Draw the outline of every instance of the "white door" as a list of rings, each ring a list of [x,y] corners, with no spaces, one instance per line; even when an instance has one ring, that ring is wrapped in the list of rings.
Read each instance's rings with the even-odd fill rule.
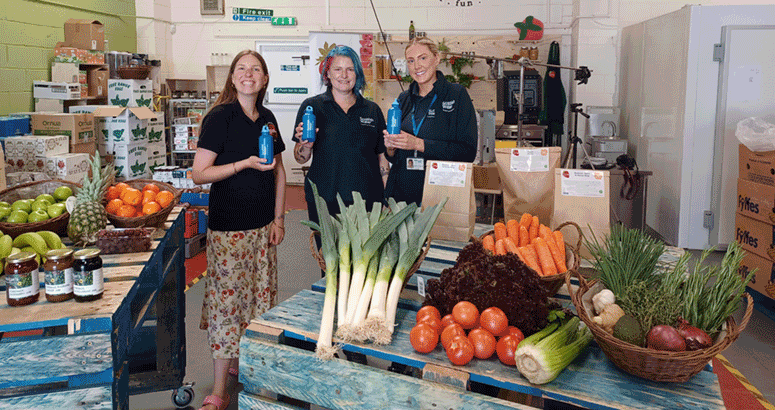
[[[721,58],[718,87],[719,92],[716,114],[716,127],[714,149],[713,181],[711,196],[711,214],[706,219],[710,227],[709,244],[723,248],[734,240],[734,228],[736,208],[738,168],[738,141],[735,135],[736,125],[740,120],[750,117],[765,117],[775,115],[775,25],[753,25],[749,26],[722,26],[722,42],[717,48],[716,58]]]

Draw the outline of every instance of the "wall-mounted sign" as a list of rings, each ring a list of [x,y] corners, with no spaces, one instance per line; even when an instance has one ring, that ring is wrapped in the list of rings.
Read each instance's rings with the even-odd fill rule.
[[[263,9],[244,8],[232,7],[233,15],[233,20],[236,21],[263,22],[272,22],[273,10]]]
[[[277,87],[272,90],[276,94],[307,94],[309,90],[305,87]]]
[[[300,71],[300,66],[298,65],[281,65],[280,67],[281,71]]]
[[[480,0],[438,0],[448,6],[467,7],[469,7],[481,5],[482,1]]]
[[[295,17],[272,17],[271,23],[272,25],[283,26],[293,26],[297,25],[297,21]]]

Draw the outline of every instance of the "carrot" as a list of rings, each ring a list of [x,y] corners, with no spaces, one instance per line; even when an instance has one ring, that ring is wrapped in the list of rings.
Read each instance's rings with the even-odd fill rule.
[[[495,243],[493,235],[486,235],[482,240],[482,244],[484,248],[492,253],[496,252],[495,251]]]
[[[544,238],[537,237],[535,240],[535,248],[538,256],[538,260],[545,276],[549,276],[557,274],[557,269],[547,242],[542,239]]]
[[[507,235],[507,229],[504,223],[500,222],[496,222],[494,226],[494,233],[496,242],[506,237]]]
[[[551,229],[546,226],[547,225],[540,224],[539,227],[538,235],[546,241],[551,241],[556,243],[553,236],[552,237],[552,233]]]
[[[518,254],[517,249],[518,248],[514,241],[509,237],[507,237],[503,239],[503,240],[506,251],[511,253]]]
[[[540,264],[538,261],[538,257],[537,253],[533,244],[529,244],[523,247],[523,252],[530,261],[531,259],[534,266],[530,266],[540,275],[538,276],[543,276],[543,272]]]
[[[519,225],[524,227],[529,230],[529,228],[532,223],[532,215],[529,213],[523,213],[520,220]]]
[[[530,243],[530,240],[528,231],[525,226],[520,226],[519,229],[519,246],[525,246]]]
[[[538,236],[538,232],[539,226],[540,224],[539,219],[537,216],[533,216],[531,224],[528,231],[529,232],[529,236],[531,241]]]
[[[506,255],[506,251],[504,239],[497,239],[495,242],[495,255]]]
[[[518,248],[518,250],[521,254],[521,256],[526,265],[537,272],[540,277],[541,273],[540,265],[537,260],[537,257],[534,250],[529,248],[526,246]]]
[[[560,252],[561,259],[566,262],[566,250],[565,245],[564,238],[563,234],[559,231],[555,231],[552,233],[555,240],[558,248]]]
[[[557,273],[563,273],[567,271],[567,269],[564,258],[562,260],[560,253],[553,236],[550,234],[547,239],[542,237],[541,238],[546,244],[550,250],[551,256],[554,261],[554,264],[557,270]]]
[[[510,238],[517,244],[519,243],[519,222],[513,219],[510,219],[507,223],[507,236]]]

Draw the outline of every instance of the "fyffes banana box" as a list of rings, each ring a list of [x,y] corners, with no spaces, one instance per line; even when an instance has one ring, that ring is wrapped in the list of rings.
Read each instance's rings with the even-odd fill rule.
[[[150,107],[153,94],[153,89],[152,80],[135,80],[113,79],[108,79],[108,103],[112,105],[124,107]]]
[[[148,165],[148,145],[143,141],[142,143],[135,143],[114,145],[114,163],[117,177],[121,177],[128,179],[146,178],[150,175]]]

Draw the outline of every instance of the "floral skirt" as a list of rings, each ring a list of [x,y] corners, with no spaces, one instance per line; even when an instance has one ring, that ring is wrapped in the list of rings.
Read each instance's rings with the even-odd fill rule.
[[[205,280],[205,291],[200,328],[208,331],[208,338],[214,359],[230,359],[239,357],[239,339],[252,320],[277,304],[277,273],[276,246],[269,246],[269,225],[262,228],[243,231],[207,231],[207,259],[208,271]]]

